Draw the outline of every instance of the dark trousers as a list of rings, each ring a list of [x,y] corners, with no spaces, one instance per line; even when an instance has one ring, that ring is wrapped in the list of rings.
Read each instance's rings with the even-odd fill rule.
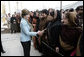
[[[21,42],[21,43],[23,47],[24,52],[24,56],[30,56],[30,51],[31,45],[31,41],[27,41],[29,42]]]
[[[17,32],[20,32],[20,23],[17,23],[17,28],[18,26],[17,30],[18,28]]]
[[[2,41],[1,43],[1,52],[5,51],[3,50]]]
[[[11,33],[13,33],[13,30],[15,34],[17,31],[17,25],[16,24],[12,24],[11,22]]]

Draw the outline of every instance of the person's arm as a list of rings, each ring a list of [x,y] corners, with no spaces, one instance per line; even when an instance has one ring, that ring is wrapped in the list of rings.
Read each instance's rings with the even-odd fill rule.
[[[27,28],[27,23],[21,23],[21,28],[26,35],[35,36],[37,35],[37,32],[30,32],[28,26]]]

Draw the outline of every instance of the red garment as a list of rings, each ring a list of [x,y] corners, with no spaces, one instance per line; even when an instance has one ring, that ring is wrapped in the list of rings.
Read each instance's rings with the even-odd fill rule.
[[[74,56],[76,53],[76,48],[71,54],[70,56]]]
[[[33,22],[32,22],[34,29],[35,33],[36,31],[36,21],[38,21],[34,18],[33,17]]]
[[[33,31],[36,32],[36,24],[37,20],[34,18],[33,17],[33,22],[32,23],[34,28]],[[36,37],[33,37],[33,40],[34,48],[36,48]]]

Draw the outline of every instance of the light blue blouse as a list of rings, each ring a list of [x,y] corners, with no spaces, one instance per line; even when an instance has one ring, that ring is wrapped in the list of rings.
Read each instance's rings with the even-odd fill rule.
[[[20,25],[21,31],[21,37],[20,38],[21,42],[24,42],[31,41],[31,36],[36,36],[37,34],[37,32],[30,32],[30,28],[31,29],[29,25],[25,19],[23,18],[22,17]]]

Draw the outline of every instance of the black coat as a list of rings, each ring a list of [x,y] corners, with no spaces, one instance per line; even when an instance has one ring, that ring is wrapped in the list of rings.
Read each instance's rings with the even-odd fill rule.
[[[48,38],[49,45],[53,48],[55,49],[56,46],[59,46],[59,35],[61,32],[61,25],[60,21],[59,21],[52,23],[52,21],[48,28],[48,30],[49,30],[47,34]]]
[[[57,14],[57,17],[56,20],[47,23],[47,29],[45,31],[44,35],[47,35],[47,41],[45,41],[45,39],[44,40],[42,40],[45,44],[42,43],[42,49],[44,54],[45,53],[48,56],[48,55],[56,55],[56,56],[60,56],[58,54],[56,54],[56,52],[55,52],[55,47],[59,45],[59,35],[61,31],[61,13],[59,11],[57,11],[58,14]],[[48,46],[45,45],[46,43]],[[49,49],[52,48],[52,49]],[[51,47],[49,48],[49,47]],[[43,39],[43,38],[42,38]],[[53,49],[53,50],[52,50]]]
[[[48,33],[47,34],[49,43],[51,47],[55,49],[56,46],[59,46],[59,35],[61,32],[61,24],[62,26],[61,19],[61,14],[57,9],[57,16],[56,20],[55,20],[51,22],[49,22],[47,29],[48,29]],[[50,34],[49,35],[49,33],[50,33]]]
[[[11,17],[10,23],[11,22],[13,25],[15,21],[17,24],[16,20],[16,17]]]
[[[84,42],[83,33],[82,36],[80,40],[79,46],[81,54],[82,55],[84,55],[84,47],[83,40]]]
[[[11,25],[11,30],[13,30],[17,31],[18,28],[17,25],[16,17],[11,17],[11,21],[10,19]]]

